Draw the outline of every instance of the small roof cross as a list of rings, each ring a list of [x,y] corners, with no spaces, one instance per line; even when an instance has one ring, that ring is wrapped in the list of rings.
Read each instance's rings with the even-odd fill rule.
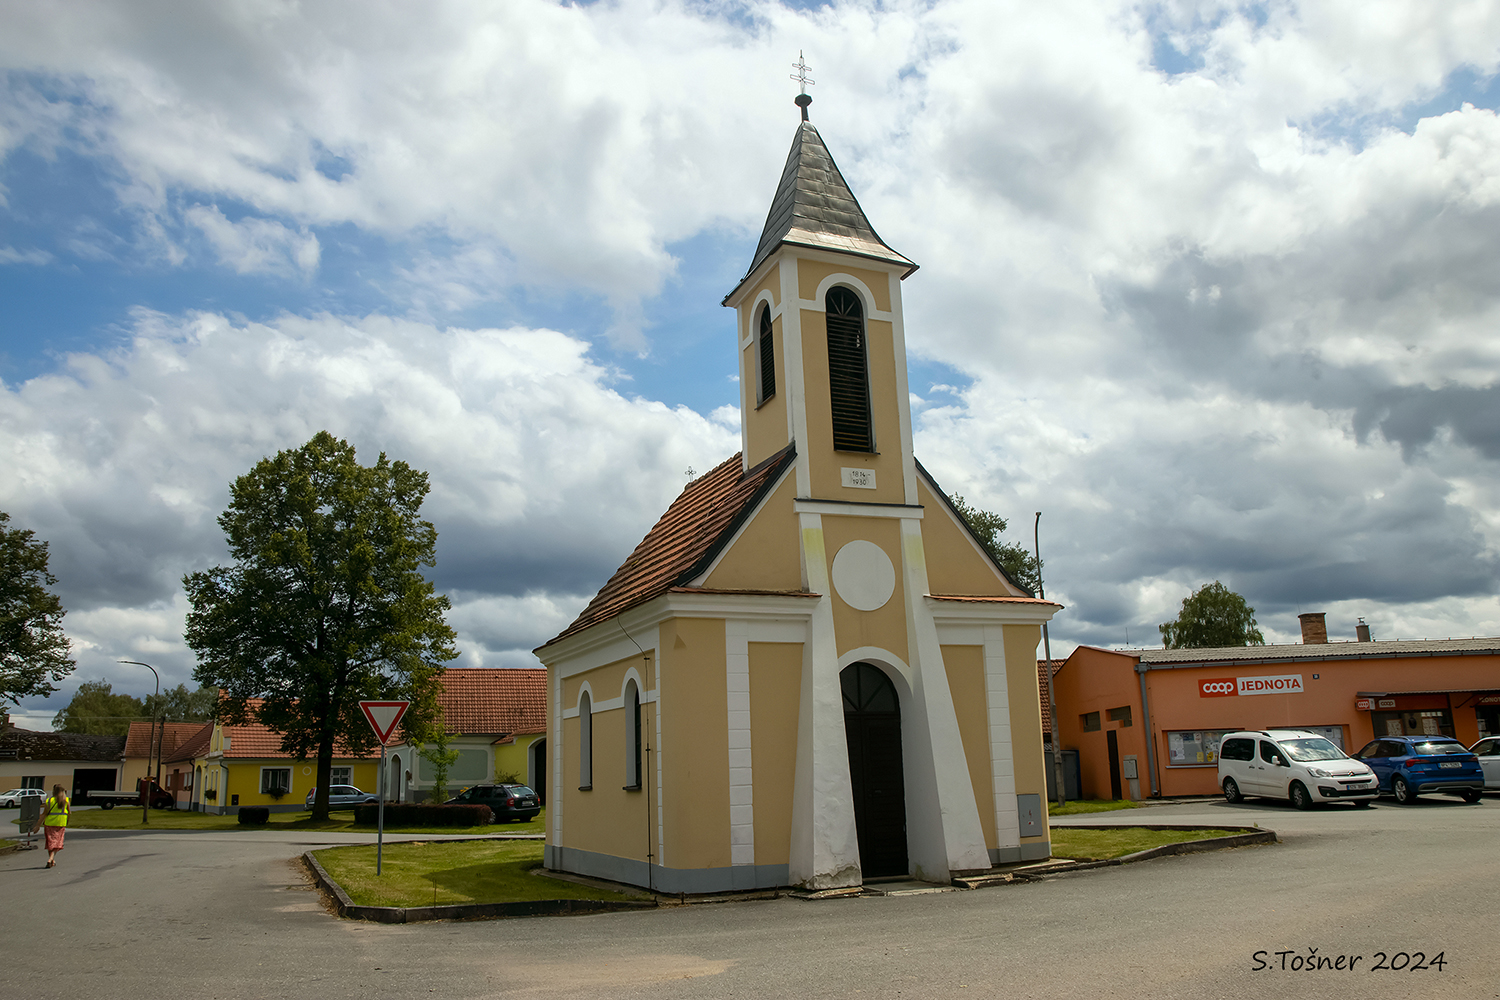
[[[800,107],[803,121],[809,121],[807,108],[812,103],[812,98],[807,92],[807,86],[815,85],[815,81],[807,75],[811,68],[805,62],[803,51],[799,49],[799,60],[791,66],[799,72],[789,78],[800,83],[800,92],[794,103]]]

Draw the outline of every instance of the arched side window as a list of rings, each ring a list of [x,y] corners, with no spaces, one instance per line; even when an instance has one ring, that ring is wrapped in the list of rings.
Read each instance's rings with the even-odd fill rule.
[[[865,323],[861,301],[853,291],[843,286],[833,286],[825,296],[833,439],[834,449],[842,451],[874,452],[874,445],[871,421]]]
[[[632,678],[627,684],[624,700],[624,705],[626,712],[626,790],[639,790],[642,785],[642,745],[641,706],[639,688]]]
[[[592,708],[590,694],[586,691],[581,694],[579,704],[579,741],[580,761],[579,782],[580,790],[590,790],[592,786]]]
[[[776,387],[774,356],[774,341],[771,314],[769,306],[762,306],[759,317],[759,329],[757,335],[757,351],[759,374],[758,403],[763,403],[775,395]]]

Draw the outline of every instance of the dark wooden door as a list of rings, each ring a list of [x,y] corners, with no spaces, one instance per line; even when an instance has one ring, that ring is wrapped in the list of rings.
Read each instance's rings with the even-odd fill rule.
[[[1111,800],[1120,800],[1122,796],[1122,787],[1117,732],[1116,730],[1107,730],[1107,745],[1110,770],[1111,790]]]
[[[841,673],[854,810],[862,873],[866,878],[908,874],[903,767],[899,702],[894,686],[880,669],[868,663],[855,663]]]

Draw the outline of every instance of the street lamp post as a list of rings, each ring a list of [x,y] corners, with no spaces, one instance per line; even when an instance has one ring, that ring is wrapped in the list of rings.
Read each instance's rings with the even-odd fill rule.
[[[148,755],[145,779],[146,783],[142,793],[143,811],[142,823],[149,825],[149,812],[151,796],[151,761],[157,735],[156,716],[160,710],[159,698],[160,680],[158,672],[149,664],[139,661],[122,660],[118,662],[143,666],[152,671],[156,681],[156,689],[153,701],[152,729],[148,743]]]
[[[1053,763],[1054,767],[1056,798],[1059,807],[1066,803],[1065,775],[1064,760],[1060,740],[1061,736],[1057,711],[1048,625],[1044,620],[1042,627],[1045,663],[1044,673],[1047,683],[1047,693],[1052,730]],[[1039,521],[1042,513],[1038,510],[1034,523],[1034,548],[1037,566],[1038,596],[1045,599],[1045,594],[1039,549]]]

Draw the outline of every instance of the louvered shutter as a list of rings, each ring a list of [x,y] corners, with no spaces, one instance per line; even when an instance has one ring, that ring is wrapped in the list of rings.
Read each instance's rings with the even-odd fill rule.
[[[862,306],[858,296],[848,289],[836,286],[828,292],[825,300],[828,343],[833,440],[835,450],[870,452],[874,450],[871,424],[865,329]]]
[[[760,398],[761,403],[775,395],[776,389],[774,362],[774,348],[771,317],[769,308],[763,308],[760,314],[759,336]]]

